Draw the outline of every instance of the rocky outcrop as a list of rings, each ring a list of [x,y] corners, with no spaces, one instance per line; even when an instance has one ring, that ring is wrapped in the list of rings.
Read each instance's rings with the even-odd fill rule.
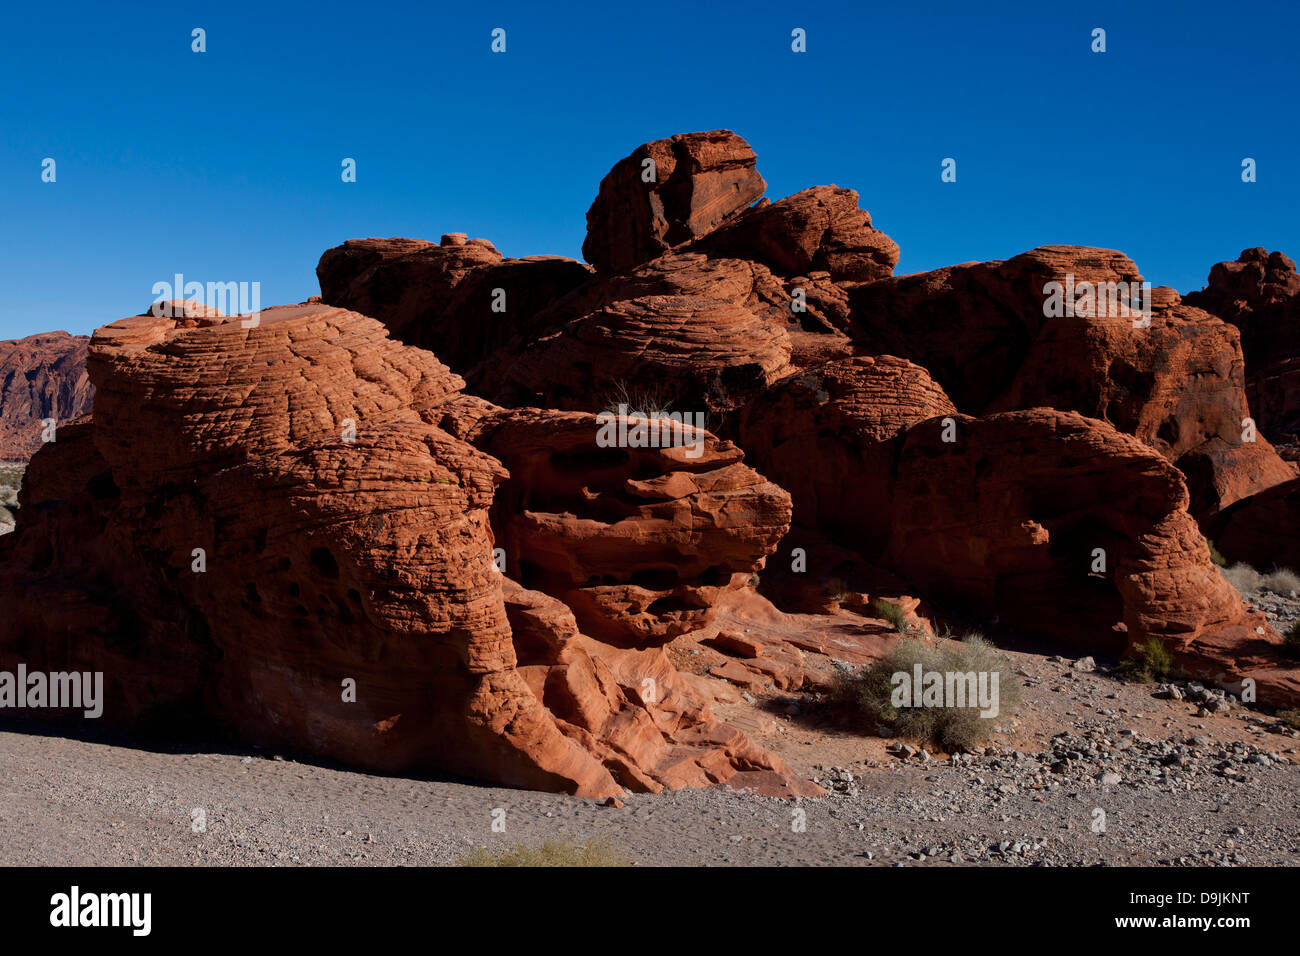
[[[57,424],[86,413],[90,406],[93,393],[85,368],[88,337],[70,335],[64,331],[33,335],[22,339],[0,342],[0,461],[25,461],[49,438],[58,439]],[[47,427],[47,420],[55,420],[55,429]]]
[[[589,279],[591,270],[572,259],[556,256],[532,256],[519,259],[506,259],[485,239],[468,239],[462,234],[443,235],[440,245],[413,239],[378,239],[350,240],[323,253],[317,267],[323,302],[380,319],[401,342],[431,350],[458,373],[469,374],[485,359],[513,339],[532,340],[541,330],[532,322],[536,314]]]
[[[616,444],[618,421],[609,415],[604,426],[591,414],[524,409],[490,411],[471,424],[463,419],[453,426],[462,437],[505,464],[511,475],[499,489],[493,511],[498,543],[505,551],[506,566],[525,585],[559,597],[572,609],[585,632],[615,646],[654,647],[709,623],[721,595],[744,587],[790,527],[790,495],[745,465],[739,448],[689,424],[683,426],[666,419],[622,419],[625,428],[644,429],[646,438],[666,447],[630,447],[639,441],[634,430],[624,443]],[[602,445],[604,428],[612,442]]]
[[[400,345],[372,318],[318,304],[265,309],[256,328],[218,317],[133,317],[96,332],[88,366],[98,389],[93,419],[67,426],[67,437],[34,457],[22,492],[19,529],[0,544],[0,592],[11,624],[0,643],[0,666],[104,671],[106,720],[129,725],[210,720],[264,746],[288,747],[383,771],[424,767],[503,783],[596,796],[733,779],[781,793],[817,792],[711,715],[653,650],[612,646],[582,634],[554,601],[508,583],[494,561],[493,508],[504,527],[537,528],[510,541],[524,560],[546,550],[545,523],[494,504],[497,487],[511,477],[500,461],[432,422],[466,421],[492,408],[460,394],[461,381],[429,352]],[[765,548],[783,534],[789,501],[712,440],[713,456],[701,469],[628,474],[622,494],[645,500],[645,517],[610,523],[608,537],[643,542],[647,554],[695,551],[700,566],[741,569],[761,564]],[[771,527],[757,531],[745,522],[756,514],[727,508],[741,502],[767,508]],[[690,590],[698,604],[731,580],[722,573]],[[555,423],[541,416],[531,447],[545,448]],[[527,445],[528,423],[511,418],[514,445]],[[651,632],[658,608],[650,607],[630,616]],[[582,530],[560,530],[549,540],[582,541]],[[619,488],[598,509],[607,521]],[[586,559],[599,569],[600,548]]]
[[[1296,479],[1265,437],[1250,432],[1250,348],[1262,314],[1296,301],[1286,259],[1251,257],[1212,276],[1213,304],[1157,287],[1144,314],[1124,310],[1143,281],[1133,261],[1113,250],[1047,245],[1011,259],[893,277],[899,251],[848,189],[821,185],[768,204],[749,145],[725,130],[649,142],[610,170],[588,215],[587,265],[557,256],[506,259],[486,240],[351,239],[320,258],[321,301],[264,310],[253,328],[184,302],[97,331],[86,364],[95,404],[31,460],[13,533],[0,540],[0,598],[11,624],[0,637],[0,664],[104,671],[106,718],[132,726],[215,723],[264,746],[288,747],[379,770],[425,769],[594,797],[723,782],[784,795],[818,792],[710,709],[722,696],[833,688],[843,667],[877,659],[902,631],[930,636],[932,617],[965,615],[1091,653],[1127,654],[1160,640],[1183,672],[1221,682],[1251,677],[1277,701],[1300,699],[1295,671],[1280,667],[1280,638],[1218,575],[1196,521],[1219,522],[1224,550],[1278,553]]]
[[[1220,262],[1212,267],[1206,289],[1186,295],[1184,301],[1224,318],[1241,330],[1246,363],[1246,385],[1251,409],[1262,433],[1274,440],[1294,444],[1300,440],[1300,279],[1294,261],[1284,254],[1255,248],[1244,250],[1236,261]]]
[[[891,276],[900,253],[896,242],[873,227],[869,213],[859,207],[859,196],[854,190],[818,185],[772,203],[755,207],[691,246],[710,255],[758,261],[781,276],[804,276],[823,271],[833,282],[866,282]]]
[[[916,583],[926,595],[1085,650],[1117,654],[1154,638],[1164,643],[1184,671],[1205,676],[1236,674],[1267,662],[1278,663],[1281,640],[1259,612],[1249,611],[1213,565],[1205,542],[1187,510],[1188,494],[1179,471],[1143,443],[1101,422],[1073,413],[1039,409],[957,419],[956,434],[945,435],[942,420],[932,419],[909,430],[901,448],[893,500],[893,533],[886,562]]]
[[[759,199],[767,187],[757,170],[754,152],[744,140],[726,129],[707,132],[691,133],[643,144],[614,166],[601,182],[598,194],[587,213],[587,234],[582,255],[601,272],[621,272],[655,258],[674,247],[706,234]]]
[[[739,415],[738,440],[751,461],[793,495],[795,519],[805,527],[823,529],[833,539],[872,559],[878,557],[888,543],[892,508],[893,468],[896,439],[913,425],[936,416],[956,415],[957,409],[921,366],[889,356],[837,360],[791,376],[746,406]]]
[[[1049,245],[1002,262],[963,265],[859,286],[852,291],[853,325],[850,331],[857,348],[903,356],[925,367],[964,413],[973,414],[1042,407],[1081,412],[1135,436],[1183,468],[1191,485],[1194,514],[1205,517],[1237,500],[1295,476],[1266,440],[1249,428],[1242,353],[1236,329],[1205,312],[1182,304],[1174,290],[1158,287],[1151,291],[1149,318],[1123,305],[1143,280],[1132,260],[1111,250]],[[1058,283],[1074,314],[1053,311],[1049,283]],[[1092,286],[1093,298],[1083,299],[1083,282]],[[1095,293],[1114,289],[1116,300]]]

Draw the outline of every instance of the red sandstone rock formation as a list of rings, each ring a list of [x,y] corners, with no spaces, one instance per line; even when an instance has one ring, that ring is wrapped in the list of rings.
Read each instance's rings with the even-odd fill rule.
[[[956,415],[956,407],[922,367],[887,355],[834,361],[793,375],[747,405],[739,416],[738,440],[752,461],[793,496],[795,520],[807,527],[822,529],[835,540],[870,558],[878,557],[887,545],[891,519],[895,439],[911,426],[936,416]]]
[[[21,339],[0,342],[0,461],[19,461],[28,459],[43,443],[47,418],[62,422],[84,414],[90,406],[93,393],[85,368],[87,336],[72,336],[64,331],[34,335]]]
[[[1236,262],[1220,262],[1211,268],[1207,288],[1184,296],[1186,302],[1217,315],[1241,329],[1246,363],[1246,385],[1250,406],[1262,432],[1273,440],[1295,443],[1300,437],[1300,279],[1294,261],[1280,252],[1268,253],[1263,247],[1244,250]]]
[[[600,447],[596,440],[601,427],[591,414],[522,409],[491,411],[475,421],[457,423],[455,432],[503,463],[511,474],[498,491],[493,511],[498,543],[506,551],[507,569],[526,585],[559,597],[572,609],[585,633],[615,645],[637,647],[655,646],[709,623],[721,594],[743,588],[790,527],[790,498],[785,491],[744,465],[741,450],[707,433],[662,420],[633,420],[647,427],[663,423],[672,447]]]
[[[711,255],[758,261],[783,276],[802,276],[824,271],[834,282],[872,281],[890,276],[898,262],[899,249],[895,241],[873,227],[869,213],[859,207],[859,196],[854,190],[819,185],[769,204],[765,203],[742,214],[691,247]]]
[[[857,286],[851,294],[854,313],[852,333],[857,349],[901,355],[925,367],[964,413],[974,414],[1042,406],[1081,412],[1137,437],[1183,468],[1191,484],[1194,513],[1203,518],[1241,498],[1293,477],[1294,470],[1280,459],[1267,440],[1249,433],[1242,352],[1236,330],[1201,310],[1182,305],[1173,289],[1154,288],[1149,327],[1133,327],[1142,318],[1096,303],[1082,315],[1045,315],[1046,284],[1073,275],[1075,283],[1141,283],[1137,267],[1119,252],[1049,245],[1005,261],[964,265]]]
[[[728,130],[684,134],[644,144],[616,164],[605,177],[587,214],[588,232],[582,255],[601,272],[621,272],[654,258],[676,246],[706,234],[759,199],[767,187],[757,170],[754,152],[745,141]]]
[[[1206,543],[1186,509],[1189,498],[1180,472],[1149,447],[1101,422],[1074,413],[1037,409],[972,418],[959,416],[954,441],[944,441],[943,422],[936,418],[910,429],[900,451],[894,495],[893,532],[886,563],[910,577],[929,597],[953,602],[1088,652],[1117,653],[1151,638],[1161,639],[1185,672],[1238,679],[1249,668],[1278,663],[1281,640],[1258,612],[1248,610],[1211,562]]]
[[[123,320],[95,334],[88,371],[99,391],[93,416],[70,423],[30,462],[17,532],[0,542],[0,593],[12,625],[0,642],[0,663],[106,671],[109,718],[135,724],[209,718],[263,744],[294,747],[374,769],[437,768],[496,782],[597,796],[725,781],[781,794],[817,792],[711,713],[709,686],[829,688],[839,660],[865,664],[894,639],[869,600],[892,599],[922,634],[932,607],[958,608],[1094,652],[1122,653],[1153,637],[1166,643],[1183,671],[1221,681],[1253,677],[1275,702],[1300,701],[1298,671],[1279,666],[1279,638],[1218,576],[1192,514],[1218,523],[1232,547],[1279,554],[1277,527],[1289,528],[1294,473],[1263,439],[1248,442],[1240,333],[1199,305],[1245,328],[1248,348],[1258,316],[1296,302],[1290,260],[1254,254],[1215,270],[1205,303],[1157,288],[1149,326],[1093,305],[1070,317],[1044,314],[1046,281],[1140,282],[1135,264],[1117,251],[1050,246],[1011,259],[892,278],[899,252],[848,190],[822,185],[769,204],[747,143],[721,130],[647,143],[610,170],[588,215],[587,266],[558,256],[505,259],[486,240],[352,240],[325,253],[317,269],[324,302],[265,310],[256,329],[191,306]],[[708,431],[674,422],[663,442],[602,442],[600,410],[623,402],[648,415],[613,423],[663,437],[666,411],[707,414]],[[680,674],[671,659],[685,640],[715,656],[706,674]]]
[[[557,256],[536,256],[505,260],[489,241],[481,239],[467,240],[463,234],[444,235],[440,245],[413,239],[350,240],[323,253],[317,267],[323,302],[380,319],[397,340],[433,351],[452,368],[466,375],[512,338],[533,339],[538,331],[532,320],[535,315],[589,278],[592,270],[574,260]]]
[[[138,316],[98,330],[91,345],[89,371],[98,388],[94,419],[68,426],[69,438],[35,456],[24,488],[21,526],[0,549],[0,590],[12,624],[0,645],[0,665],[105,671],[108,720],[131,724],[203,715],[263,745],[291,747],[375,769],[436,768],[503,783],[595,796],[729,780],[787,794],[817,792],[713,716],[654,650],[619,649],[581,633],[561,605],[507,583],[495,566],[490,515],[497,486],[510,476],[499,461],[430,421],[466,421],[492,407],[459,395],[460,380],[428,352],[396,344],[375,320],[321,304],[265,309],[258,328],[242,329],[237,318]],[[556,514],[551,532],[542,513],[495,508],[521,563],[543,559],[548,542],[592,540],[586,560],[592,569],[621,571],[600,541],[599,518],[609,522],[606,537],[644,548],[643,567],[693,552],[701,572],[683,590],[703,613],[710,597],[759,564],[789,522],[787,496],[738,463],[740,454],[705,436],[710,455],[696,466],[674,466],[674,449],[655,453],[662,471],[630,470],[583,523]],[[490,431],[529,468],[557,427],[546,412],[532,419],[512,412]],[[633,580],[620,603],[597,586],[595,604],[651,634],[658,629],[655,606],[629,611],[643,590]],[[590,416],[568,416],[574,443],[595,439]],[[628,495],[647,502],[615,522],[610,508]]]

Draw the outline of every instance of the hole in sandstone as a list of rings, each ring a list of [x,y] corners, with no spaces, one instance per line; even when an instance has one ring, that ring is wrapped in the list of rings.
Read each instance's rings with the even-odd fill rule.
[[[698,610],[697,605],[677,596],[667,596],[656,600],[647,607],[647,613],[658,616],[676,612],[684,612]]]
[[[260,528],[255,532],[253,541],[255,552],[259,554],[265,550],[269,529],[267,528]]]
[[[1176,444],[1178,440],[1180,431],[1179,423],[1175,417],[1169,416],[1160,426],[1157,432],[1158,437],[1172,446]]]
[[[339,578],[339,567],[335,558],[327,548],[319,547],[312,550],[310,556],[311,564],[327,578],[334,579]]]
[[[357,605],[361,605],[361,596],[359,592],[356,588],[349,588],[347,594],[348,599]]]
[[[300,586],[295,582],[291,582],[288,586],[288,592],[290,596],[298,597],[300,593]]]
[[[714,587],[723,585],[730,580],[731,573],[728,571],[718,566],[710,566],[703,571],[698,577],[699,583],[704,586]]]
[[[629,583],[650,590],[670,590],[678,585],[679,575],[675,569],[657,569],[644,569],[634,572],[629,579]]]
[[[91,479],[87,484],[86,488],[91,497],[96,500],[106,500],[120,497],[120,492],[110,473],[106,472]]]
[[[254,584],[250,582],[247,585],[247,596],[249,601],[255,604],[260,604],[261,600],[260,595]]]
[[[627,449],[617,448],[595,448],[580,451],[564,452],[553,452],[550,459],[551,464],[557,473],[564,476],[588,476],[590,472],[624,467],[630,459]]]

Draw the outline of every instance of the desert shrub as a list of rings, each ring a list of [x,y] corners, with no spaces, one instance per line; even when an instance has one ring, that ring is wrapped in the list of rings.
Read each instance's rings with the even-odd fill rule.
[[[901,634],[907,634],[907,614],[900,605],[882,598],[872,599],[872,606],[881,617],[888,622]]]
[[[603,406],[604,411],[617,414],[620,405],[624,405],[627,413],[638,413],[651,418],[666,416],[671,411],[672,403],[668,396],[655,387],[631,386],[625,380],[619,380],[612,385],[606,394]]]
[[[992,739],[996,721],[1016,713],[1022,701],[1023,688],[1006,657],[975,633],[960,641],[948,641],[938,645],[914,638],[901,639],[880,661],[842,678],[832,700],[851,723],[871,727],[886,723],[899,736],[929,743],[950,752],[967,749]],[[895,706],[896,674],[905,674],[910,683],[917,663],[926,672],[986,675],[987,687],[992,688],[992,675],[998,675],[997,716],[982,716],[977,701],[967,701],[965,706],[956,706],[955,700],[946,699],[941,706]]]
[[[1282,568],[1276,568],[1263,577],[1262,586],[1275,593],[1282,595],[1287,595],[1292,591],[1300,592],[1300,576],[1288,569]]]
[[[1278,712],[1276,717],[1285,725],[1294,730],[1300,730],[1300,709],[1286,709]]]
[[[1212,562],[1220,567],[1226,567],[1228,562],[1224,556],[1219,550],[1213,540],[1207,539],[1207,544]]]
[[[1220,573],[1238,592],[1244,596],[1251,594],[1258,590],[1264,583],[1264,578],[1252,566],[1242,563],[1235,563],[1229,567],[1221,568]]]
[[[537,847],[518,844],[495,854],[481,847],[459,860],[457,865],[469,867],[625,867],[633,864],[600,837],[582,844],[575,844],[566,839],[546,841]]]
[[[1126,659],[1120,663],[1120,672],[1129,679],[1141,683],[1165,682],[1173,675],[1173,659],[1163,642],[1155,637],[1151,637],[1145,642],[1134,646],[1137,655]]]

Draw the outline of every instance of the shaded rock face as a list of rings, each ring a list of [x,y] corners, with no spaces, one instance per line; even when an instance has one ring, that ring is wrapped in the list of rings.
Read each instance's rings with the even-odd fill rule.
[[[429,352],[402,346],[375,320],[321,304],[264,309],[258,328],[242,329],[237,318],[128,318],[96,332],[88,368],[98,388],[94,418],[69,425],[67,440],[47,447],[30,466],[21,495],[23,525],[0,546],[0,589],[12,623],[0,644],[0,666],[104,671],[107,720],[132,725],[207,718],[263,745],[290,747],[380,771],[430,767],[502,783],[595,796],[741,777],[775,792],[815,792],[735,731],[716,723],[703,700],[678,683],[661,652],[616,648],[580,633],[556,602],[507,583],[494,562],[491,512],[497,487],[510,476],[500,461],[431,421],[457,420],[461,381]],[[667,472],[661,479],[676,495],[656,518],[670,524],[672,508],[718,512],[727,493],[737,488],[770,509],[772,527],[763,533],[737,525],[695,538],[729,545],[720,562],[761,564],[766,544],[783,534],[789,499],[740,465],[727,474],[718,453],[699,476]],[[565,703],[560,717],[543,703],[548,693]],[[692,533],[679,528],[682,549]],[[521,669],[517,644],[529,655]]]
[[[65,332],[53,332],[0,342],[0,461],[25,461],[41,447],[47,418],[60,423],[84,414],[90,408],[93,392],[85,367],[88,336],[71,336]],[[55,441],[59,437],[56,424]]]
[[[1211,646],[1243,647],[1243,663],[1262,660],[1281,643],[1261,614],[1248,610],[1212,564],[1206,544],[1187,510],[1187,492],[1179,471],[1149,447],[1101,422],[1072,413],[1038,409],[957,420],[956,441],[945,442],[941,423],[934,419],[909,430],[898,456],[889,562],[935,598],[951,600],[1077,648],[1116,653],[1152,637],[1160,638],[1180,662],[1201,671],[1200,648]]]
[[[505,260],[490,242],[449,233],[439,244],[409,239],[354,239],[324,252],[316,268],[324,302],[380,319],[397,340],[431,350],[458,372],[467,373],[514,337],[530,339],[537,333],[532,321],[537,312],[589,279],[591,270],[574,260],[557,256],[535,256]]]
[[[1271,439],[1293,444],[1300,439],[1300,279],[1294,261],[1279,251],[1270,253],[1262,248],[1245,249],[1236,261],[1220,262],[1211,268],[1207,288],[1184,296],[1185,301],[1223,318],[1240,329],[1246,364],[1246,385],[1251,408],[1261,431]]]
[[[754,152],[745,141],[727,129],[680,135],[644,144],[614,166],[601,182],[599,191],[587,214],[588,233],[582,255],[601,272],[621,272],[654,258],[674,247],[706,234],[759,199],[767,187],[757,170]]]
[[[888,542],[892,512],[893,466],[898,438],[913,425],[934,417],[956,415],[957,409],[922,367],[891,356],[863,357],[827,363],[791,376],[745,407],[739,416],[738,441],[752,461],[793,496],[795,520],[806,528],[825,529],[832,539],[874,559],[880,556]]]
[[[1237,330],[1204,311],[1181,304],[1173,289],[1152,289],[1150,325],[1135,329],[1135,317],[1100,301],[1074,315],[1045,315],[1048,282],[1110,284],[1122,293],[1143,281],[1134,263],[1119,252],[1049,245],[1006,261],[953,267],[859,286],[850,293],[854,321],[850,332],[858,348],[900,355],[926,367],[964,413],[973,414],[1042,407],[1073,411],[1108,422],[1149,445],[1183,468],[1191,486],[1193,512],[1202,517],[1294,475],[1293,469],[1279,458],[1270,443],[1245,427],[1249,413],[1244,386],[1244,363]]]
[[[1277,568],[1300,569],[1300,479],[1293,479],[1241,501],[1220,513],[1207,529],[1207,534],[1230,562],[1244,562],[1256,568],[1267,570]]]

